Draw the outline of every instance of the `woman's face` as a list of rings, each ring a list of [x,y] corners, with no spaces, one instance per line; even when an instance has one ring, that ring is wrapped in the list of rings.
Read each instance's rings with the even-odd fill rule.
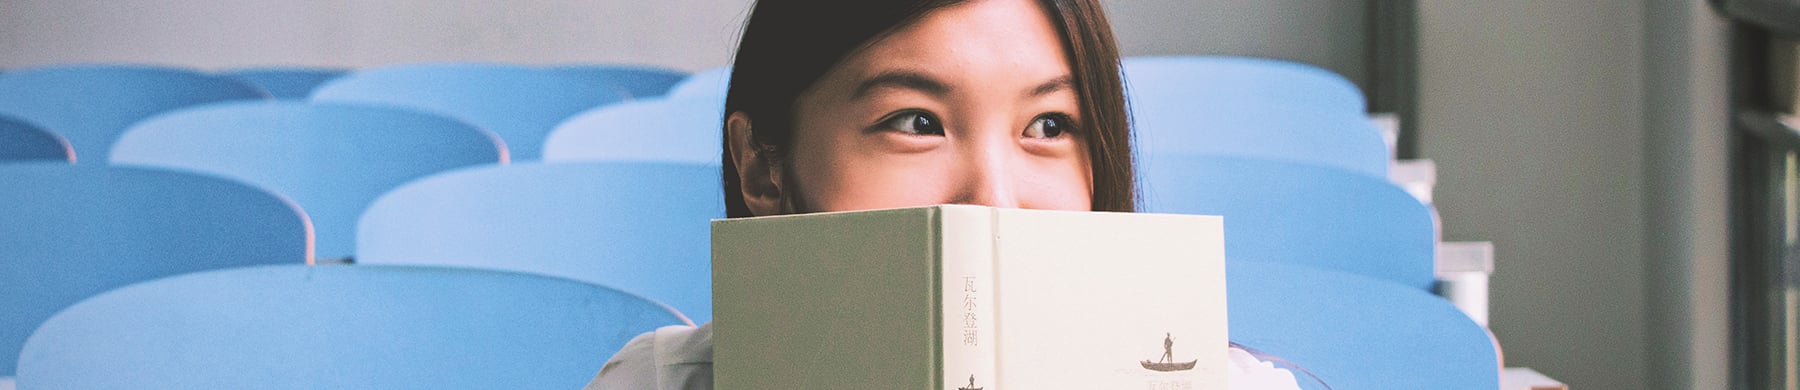
[[[797,99],[792,144],[786,156],[781,190],[801,212],[838,211],[944,204],[969,204],[1038,209],[1090,210],[1092,181],[1077,95],[1071,84],[1071,70],[1057,32],[1040,6],[1031,0],[978,0],[936,10],[847,58]]]

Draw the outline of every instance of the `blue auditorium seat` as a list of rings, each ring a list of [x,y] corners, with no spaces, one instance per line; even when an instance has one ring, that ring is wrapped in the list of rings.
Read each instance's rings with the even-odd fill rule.
[[[1148,92],[1177,91],[1208,99],[1226,98],[1266,107],[1295,107],[1313,110],[1364,113],[1368,110],[1363,93],[1353,82],[1331,71],[1310,64],[1264,58],[1221,56],[1142,56],[1122,58],[1121,64],[1126,80],[1133,92]]]
[[[305,100],[316,87],[350,72],[344,69],[305,67],[263,67],[238,69],[221,72],[221,74],[266,89],[275,99],[294,100]]]
[[[1499,358],[1489,333],[1448,302],[1430,293],[1380,280],[1297,265],[1227,260],[1228,319],[1231,341],[1284,361],[1304,385],[1311,380],[1308,373],[1334,389],[1499,389]]]
[[[1388,151],[1379,131],[1369,122],[1360,90],[1340,76],[1315,67],[1282,61],[1229,57],[1137,57],[1124,60],[1125,79],[1139,158],[1153,158],[1159,154],[1202,154],[1258,157],[1335,167],[1385,179],[1388,166]]]
[[[647,66],[580,64],[552,66],[551,70],[573,77],[585,80],[594,85],[615,86],[623,89],[635,99],[641,99],[662,96],[677,83],[687,78],[689,73],[665,68]]]
[[[183,275],[125,287],[85,300],[51,318],[31,336],[19,358],[18,389],[117,389],[140,388],[199,389],[578,389],[591,378],[611,355],[638,333],[687,322],[667,307],[609,288],[562,279],[504,272],[426,267],[289,265],[241,268]]]
[[[1139,171],[1144,212],[1213,215],[1224,216],[1227,258],[1235,262],[1277,262],[1308,265],[1383,279],[1427,292],[1435,284],[1434,259],[1436,237],[1431,210],[1402,189],[1382,179],[1324,167],[1241,157],[1165,155],[1140,161]]]
[[[0,163],[17,161],[56,160],[75,162],[74,151],[62,136],[22,121],[0,116]]]
[[[195,171],[227,177],[266,188],[291,198],[311,217],[317,235],[316,258],[331,261],[354,255],[355,224],[364,209],[380,195],[411,180],[443,171],[473,165],[506,163],[506,149],[495,134],[462,122],[432,114],[395,107],[295,101],[226,103],[183,109],[140,122],[122,135],[112,151],[111,160],[116,164],[134,164]]]
[[[311,229],[304,215],[290,202],[274,194],[238,182],[171,171],[54,162],[0,164],[0,232],[0,292],[0,352],[0,376],[12,376],[19,350],[32,330],[52,314],[86,297],[136,282],[196,271],[260,264],[303,264],[309,256]]]
[[[688,96],[636,101],[607,106],[584,112],[562,123],[549,136],[545,144],[544,161],[591,160],[618,160],[663,161],[719,165],[722,152],[722,107],[717,98]]]
[[[507,65],[458,63],[454,64],[414,64],[361,70],[339,78],[316,89],[311,99],[320,102],[345,102],[401,106],[436,113],[469,122],[496,133],[506,142],[514,161],[534,161],[540,159],[543,140],[557,123],[582,111],[628,99],[629,95],[618,88],[597,87],[581,79],[550,70]]]
[[[721,99],[727,94],[732,67],[724,66],[705,70],[695,73],[673,86],[666,95],[670,97],[695,96],[713,96]]]
[[[667,303],[700,324],[711,319],[710,220],[724,217],[718,166],[712,165],[625,162],[572,162],[480,167],[444,173],[408,184],[378,199],[364,214],[359,225],[357,260],[359,264],[430,264],[511,270],[558,276],[605,285]]]
[[[234,100],[264,100],[269,98],[268,93],[257,87],[223,76],[210,75],[182,69],[141,66],[111,65],[70,65],[21,69],[0,74],[0,114],[14,117],[64,136],[84,162],[103,163],[116,137],[133,123],[162,112],[193,105]]]

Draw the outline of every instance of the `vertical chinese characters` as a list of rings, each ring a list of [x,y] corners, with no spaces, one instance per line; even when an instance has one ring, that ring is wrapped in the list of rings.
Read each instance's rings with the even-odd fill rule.
[[[977,279],[971,275],[964,278],[962,306],[963,312],[963,343],[967,346],[978,346],[978,332],[979,330],[976,311],[979,307],[979,302],[974,294],[977,293],[976,285]]]

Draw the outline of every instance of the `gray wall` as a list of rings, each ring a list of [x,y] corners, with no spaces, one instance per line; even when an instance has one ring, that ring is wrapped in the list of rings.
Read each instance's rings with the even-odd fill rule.
[[[1731,333],[1729,299],[1730,250],[1729,223],[1729,90],[1729,30],[1725,21],[1700,2],[1681,0],[1655,0],[1646,2],[1644,97],[1646,148],[1646,242],[1647,332],[1648,384],[1657,389],[1727,389],[1730,384]]]
[[[655,64],[693,71],[727,63],[748,0],[674,0],[636,1],[548,0],[515,1],[437,0],[373,1],[339,0],[0,0],[0,67],[13,68],[51,63],[116,61],[161,63],[213,69],[260,65],[304,65],[358,67],[421,61],[490,61],[520,63],[603,62]]]
[[[1420,0],[1419,19],[1421,153],[1438,163],[1440,176],[1435,200],[1443,219],[1445,240],[1490,240],[1496,242],[1497,268],[1492,281],[1492,329],[1503,345],[1507,366],[1529,366],[1580,389],[1640,389],[1646,387],[1645,213],[1644,102],[1644,2],[1636,0],[1506,0]]]

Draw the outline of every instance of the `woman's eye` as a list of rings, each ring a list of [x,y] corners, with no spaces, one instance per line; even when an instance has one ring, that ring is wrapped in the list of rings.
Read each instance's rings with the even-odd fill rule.
[[[1029,138],[1055,138],[1060,136],[1072,129],[1073,123],[1071,119],[1064,115],[1058,114],[1046,115],[1035,118],[1032,122],[1024,131],[1022,136]]]
[[[905,133],[919,135],[944,135],[944,130],[940,121],[936,118],[928,114],[919,112],[907,112],[891,117],[884,122],[885,127]]]

